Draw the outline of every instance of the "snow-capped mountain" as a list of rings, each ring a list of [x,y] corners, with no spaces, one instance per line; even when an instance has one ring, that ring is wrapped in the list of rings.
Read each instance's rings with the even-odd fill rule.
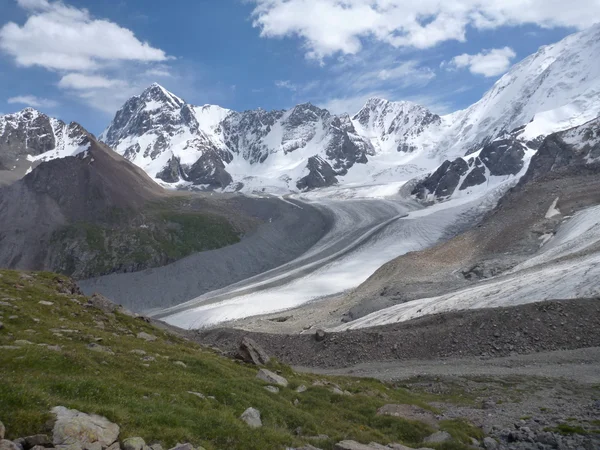
[[[418,177],[421,182],[414,182],[412,193],[423,200],[434,200],[471,193],[476,186],[500,184],[523,175],[543,136],[582,124],[600,115],[600,24],[540,50],[517,64],[492,87],[482,99],[467,109],[440,117],[423,106],[409,102],[394,102],[372,97],[355,116],[336,115],[310,104],[301,104],[287,111],[265,111],[261,109],[237,112],[211,105],[193,106],[156,84],[127,102],[101,137],[109,145],[145,170],[158,181],[175,186],[276,191],[298,191],[334,185],[365,185],[395,181],[405,182]]]
[[[32,108],[27,108],[19,112],[12,114],[0,116],[0,178],[10,175],[13,180],[22,176],[37,162],[74,155],[85,149],[89,143],[88,133],[77,123],[66,124],[58,119],[52,118]]]

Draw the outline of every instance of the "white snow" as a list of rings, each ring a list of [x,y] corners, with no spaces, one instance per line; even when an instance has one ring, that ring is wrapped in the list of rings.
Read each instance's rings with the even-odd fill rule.
[[[559,197],[557,197],[549,208],[545,216],[546,219],[550,219],[556,216],[561,215],[561,213],[557,206],[559,199]]]

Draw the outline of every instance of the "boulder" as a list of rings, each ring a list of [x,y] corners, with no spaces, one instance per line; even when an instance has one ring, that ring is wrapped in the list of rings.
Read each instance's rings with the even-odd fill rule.
[[[236,357],[248,363],[254,364],[258,366],[269,364],[270,358],[264,350],[254,341],[248,337],[244,337],[241,341],[239,347]]]
[[[428,443],[443,443],[451,440],[452,439],[451,435],[447,432],[443,431],[439,431],[425,438],[423,442]]]
[[[0,440],[0,450],[20,450],[18,446],[13,442],[8,440],[3,440]]]
[[[55,446],[64,445],[74,445],[78,444],[83,446],[97,442],[103,447],[107,447],[117,441],[120,431],[119,426],[111,422],[106,418],[94,414],[90,415],[78,411],[59,406],[52,409],[51,411],[56,417],[56,421],[53,428],[53,442]]]
[[[316,341],[319,342],[324,341],[326,337],[326,333],[324,330],[320,329],[316,331],[315,336]]]
[[[402,418],[406,420],[420,421],[427,424],[435,429],[439,428],[438,422],[435,415],[431,412],[417,406],[402,404],[390,404],[382,406],[377,412],[377,415],[384,416],[390,416]]]
[[[262,427],[261,414],[257,409],[250,407],[241,415],[240,419],[244,421],[249,427],[254,428],[258,428]]]
[[[144,440],[140,437],[132,437],[125,439],[122,443],[121,448],[124,450],[143,450],[146,446],[146,444]]]
[[[267,383],[271,384],[275,384],[284,387],[288,387],[288,382],[285,378],[265,369],[261,369],[257,374],[257,378]]]

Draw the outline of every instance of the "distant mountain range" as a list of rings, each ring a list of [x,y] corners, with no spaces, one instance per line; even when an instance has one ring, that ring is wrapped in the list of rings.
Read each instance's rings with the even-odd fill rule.
[[[541,49],[517,64],[492,87],[481,100],[466,109],[444,116],[436,115],[425,107],[411,102],[392,102],[377,98],[369,99],[359,113],[337,115],[308,103],[287,110],[265,111],[261,109],[238,112],[213,105],[193,106],[156,83],[126,102],[99,139],[142,169],[160,184],[175,188],[252,192],[261,191],[280,194],[334,186],[350,186],[406,182],[407,192],[424,201],[436,201],[482,191],[522,176],[544,137],[582,124],[600,115],[600,24]],[[76,154],[86,145],[85,133],[78,124],[66,125],[30,108],[16,114],[0,117],[0,180],[16,170],[22,176],[35,162]]]

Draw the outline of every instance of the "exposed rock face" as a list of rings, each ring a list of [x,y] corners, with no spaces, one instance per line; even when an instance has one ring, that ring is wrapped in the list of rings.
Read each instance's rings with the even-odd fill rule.
[[[309,190],[317,188],[331,186],[338,183],[336,176],[336,173],[328,162],[318,156],[313,156],[308,160],[307,167],[309,174],[299,180],[296,185],[299,190]]]
[[[52,409],[52,413],[56,416],[56,420],[53,430],[53,441],[54,445],[81,445],[98,443],[103,447],[107,447],[117,441],[120,431],[119,426],[100,416],[85,414],[76,410],[72,410],[59,406]]]
[[[7,181],[14,181],[20,178],[39,160],[44,160],[48,158],[69,156],[77,153],[89,143],[89,135],[80,125],[73,123],[68,125],[61,121],[50,117],[32,108],[26,108],[20,112],[0,117],[0,185],[3,179]]]

